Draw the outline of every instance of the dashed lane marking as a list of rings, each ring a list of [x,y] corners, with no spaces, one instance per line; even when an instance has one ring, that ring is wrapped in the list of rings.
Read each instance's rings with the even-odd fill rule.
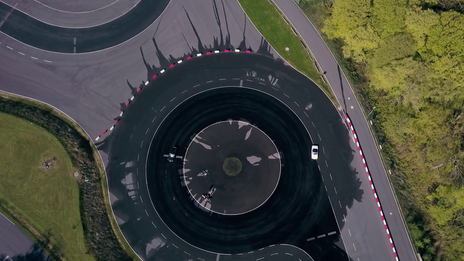
[[[259,251],[266,249],[264,248],[260,248]]]
[[[245,81],[253,82],[253,81],[249,79],[245,79]]]
[[[165,109],[166,105],[165,107],[164,105],[160,111],[161,112]]]
[[[285,93],[282,94],[288,98],[290,97]]]
[[[185,251],[184,252],[185,254],[190,255],[191,255],[191,254]]]
[[[304,111],[303,111],[307,118],[308,117],[309,117],[307,113]]]
[[[144,141],[142,139],[140,146],[141,149]]]
[[[322,148],[323,152],[323,154],[325,154],[325,150],[323,146]]]
[[[278,91],[278,89],[274,87],[270,87],[276,91]]]
[[[149,129],[148,127],[145,133],[145,135],[148,133]]]
[[[322,140],[318,132],[319,141],[320,140],[321,141]]]
[[[331,173],[329,173],[330,179],[333,180]]]
[[[357,251],[354,243],[353,244],[354,250]]]
[[[317,237],[318,239],[321,238],[325,237],[327,235],[324,234],[319,235]]]
[[[227,79],[225,78],[220,78],[219,81],[223,81]]]
[[[240,80],[240,78],[231,78],[234,80]]]
[[[176,246],[173,242],[172,245],[176,248],[178,248],[178,246]]]
[[[18,51],[19,54],[24,56],[25,54],[21,52]]]
[[[240,82],[239,86],[242,87],[243,83],[243,80],[240,80]]]
[[[310,241],[315,240],[315,237],[310,237],[312,238],[308,238],[307,241]]]
[[[338,202],[341,209],[342,207],[341,202],[339,201]]]
[[[187,90],[187,89],[183,91],[180,93],[183,94],[188,91]]]
[[[31,56],[32,59],[37,60],[38,60],[38,58]]]
[[[137,188],[140,189],[139,182],[137,182]]]
[[[145,208],[145,212],[148,217],[149,215],[146,209]]]
[[[139,160],[140,154],[138,154],[137,159],[138,162]]]
[[[314,128],[315,126],[315,125],[312,121],[311,123],[313,126]]]
[[[157,228],[157,226],[152,222],[151,222],[154,227]]]
[[[349,228],[348,231],[350,236],[351,236],[351,232]]]
[[[155,116],[152,121],[152,123],[155,121],[156,117],[157,116]]]
[[[293,256],[293,254],[289,253],[285,253],[286,255]]]
[[[192,87],[195,88],[201,85],[199,84],[195,85]]]
[[[272,253],[271,256],[278,255],[278,253]]]
[[[338,194],[335,186],[334,188],[335,194]]]
[[[167,239],[165,235],[162,233],[161,232],[161,236],[166,239]]]
[[[328,164],[326,160],[325,161],[326,167],[328,167]]]
[[[199,260],[205,261],[205,259],[197,257],[198,261]]]
[[[214,81],[212,80],[208,80],[210,81],[206,81],[206,83],[212,83]]]
[[[6,47],[11,50],[13,50],[13,48],[7,45]]]
[[[332,232],[327,233],[328,236],[336,234],[336,231],[332,231]]]
[[[264,259],[264,257],[260,257],[260,258],[255,259],[258,261]]]
[[[265,83],[259,82],[257,82],[261,85],[267,85]]]
[[[143,200],[141,196],[139,196],[141,203],[143,203]]]
[[[43,60],[48,63],[52,63],[52,61],[47,60]]]
[[[174,98],[170,100],[170,102],[174,101],[176,98],[175,96]]]
[[[299,108],[300,106],[295,100],[294,102]]]

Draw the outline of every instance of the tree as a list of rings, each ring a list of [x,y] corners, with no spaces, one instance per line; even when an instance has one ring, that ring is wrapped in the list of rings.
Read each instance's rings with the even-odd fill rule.
[[[395,34],[401,32],[405,29],[405,17],[407,4],[407,0],[373,0],[373,23],[376,33],[377,31],[381,38],[385,38]]]

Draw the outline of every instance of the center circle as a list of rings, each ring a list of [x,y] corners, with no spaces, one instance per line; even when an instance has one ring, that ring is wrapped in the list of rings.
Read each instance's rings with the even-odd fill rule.
[[[280,153],[272,140],[261,130],[248,122],[239,120],[228,120],[215,123],[206,127],[193,137],[188,146],[183,161],[183,180],[195,205],[205,211],[209,211],[223,215],[241,215],[252,211],[260,207],[269,199],[276,189],[280,179],[281,169]]]
[[[223,170],[227,176],[235,176],[240,173],[240,172],[242,169],[242,164],[240,160],[238,158],[234,157],[230,157],[225,160],[223,164]]]

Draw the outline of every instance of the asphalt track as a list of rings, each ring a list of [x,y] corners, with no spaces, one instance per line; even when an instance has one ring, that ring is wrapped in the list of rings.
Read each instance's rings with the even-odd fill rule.
[[[75,28],[66,28],[50,25],[35,19],[1,2],[0,3],[0,31],[28,45],[45,50],[63,53],[82,53],[95,51],[111,47],[126,41],[135,36],[144,30],[156,20],[168,4],[169,0],[141,0],[138,4],[127,13],[111,22],[94,27],[74,29]]]
[[[161,25],[154,47],[142,46],[144,36],[153,32],[147,32],[131,40],[129,44],[90,56],[72,57],[48,54],[2,37],[3,48],[6,41],[17,50],[30,52],[34,56],[44,56],[53,61],[54,65],[43,64],[22,59],[5,48],[1,50],[5,62],[1,67],[1,74],[2,89],[32,97],[48,102],[63,110],[79,122],[92,136],[113,120],[108,115],[115,115],[115,107],[128,96],[126,81],[133,92],[130,83],[144,78],[145,72],[150,77],[156,68],[148,64],[167,64],[183,54],[207,48],[208,43],[214,42],[211,46],[232,45],[251,45],[256,50],[268,50],[267,43],[261,44],[254,28],[246,27],[249,22],[245,17],[245,28],[242,22],[243,14],[235,2],[226,4],[227,15],[210,9],[203,1],[192,4],[181,1],[173,1],[164,14],[176,21],[156,21],[154,27]],[[328,149],[325,151],[327,160],[320,165],[324,179],[338,222],[345,234],[353,235],[352,246],[348,245],[350,256],[357,256],[364,260],[391,260],[390,256],[391,250],[385,250],[383,246],[388,244],[381,236],[384,232],[377,228],[382,226],[378,220],[378,212],[374,211],[375,203],[369,197],[363,198],[362,190],[367,182],[365,176],[357,173],[356,169],[362,169],[362,164],[351,156],[355,154],[352,143],[350,148],[344,147],[345,139],[327,139],[324,127],[332,126],[330,122],[326,126],[317,124],[318,132]],[[341,98],[350,106],[349,95],[342,88]],[[147,71],[138,63],[141,50]],[[187,24],[181,22],[185,17],[186,12],[179,12],[185,4],[188,18]],[[331,77],[330,68],[328,78],[333,86],[338,86]],[[179,44],[182,36],[188,44],[183,46]],[[106,151],[100,151],[106,163]],[[217,20],[220,31],[212,30],[216,25]],[[345,173],[350,174],[336,176],[332,173]],[[216,18],[227,21],[221,25]],[[290,90],[281,99],[288,99],[286,95],[290,96]],[[186,31],[193,29],[194,34],[189,35]],[[192,46],[188,43],[197,42],[199,46]],[[333,57],[326,56],[324,60],[333,60]],[[240,28],[244,28],[242,41]],[[82,80],[89,76],[93,81]],[[274,82],[279,80],[280,76],[275,76]],[[228,33],[223,36],[221,28]],[[106,71],[101,75],[96,75],[101,71]],[[244,79],[253,75],[240,78],[247,83]],[[352,106],[360,108],[355,102]],[[339,200],[340,210],[336,207]],[[72,78],[72,84],[67,83]],[[340,78],[346,80],[342,74]]]
[[[118,126],[97,148],[109,154],[110,162],[107,167],[111,202],[117,220],[126,238],[142,258],[155,261],[162,252],[193,248],[173,234],[173,232],[191,244],[213,252],[228,253],[238,258],[242,256],[236,254],[252,252],[269,245],[292,244],[307,251],[315,260],[347,260],[335,220],[343,217],[334,217],[320,174],[316,164],[309,159],[309,148],[312,143],[306,132],[306,127],[312,135],[326,140],[320,160],[325,162],[328,151],[334,151],[332,155],[338,163],[329,165],[335,174],[339,168],[345,170],[337,174],[343,179],[347,190],[354,195],[360,195],[356,185],[356,172],[350,169],[352,154],[349,137],[340,115],[320,89],[305,77],[279,61],[261,55],[228,53],[211,55],[187,62],[172,69],[156,79],[148,88],[143,89],[125,112]],[[218,217],[206,215],[189,200],[187,191],[182,188],[179,177],[180,161],[176,165],[168,164],[163,156],[174,143],[187,145],[190,135],[206,125],[224,118],[221,112],[227,113],[227,117],[248,117],[273,138],[284,156],[284,166],[280,185],[274,195],[264,206],[243,219],[238,218],[235,224],[237,232],[228,230]],[[248,92],[244,86],[267,93],[289,103],[291,108],[297,111],[298,118],[279,101],[256,91],[251,95],[242,96]],[[242,98],[231,100],[229,105],[224,99],[216,98],[222,91],[224,95],[237,95]],[[152,256],[147,249],[153,241],[160,242],[164,237],[163,244],[157,243],[158,250]],[[218,99],[225,107],[242,108],[247,111],[220,109],[214,103]],[[205,92],[197,96],[193,94],[220,87],[218,86],[242,86]],[[258,117],[264,114],[272,118],[271,125]],[[158,138],[153,141],[153,151],[147,156],[154,132]],[[193,109],[173,109],[184,100],[181,106],[194,106]],[[146,162],[148,162],[148,187],[145,178]],[[353,197],[345,199],[344,204],[352,204]],[[150,200],[150,193],[154,205],[158,211],[154,210]],[[323,165],[320,169],[326,173],[327,166]],[[231,244],[229,238],[236,238],[235,243]],[[256,222],[261,225],[257,227],[250,226]],[[155,167],[157,175],[150,174]],[[198,253],[194,248],[186,251]],[[271,217],[267,211],[276,212]],[[228,89],[237,90],[236,94]],[[308,159],[300,162],[301,157]],[[301,125],[300,118],[306,126]]]

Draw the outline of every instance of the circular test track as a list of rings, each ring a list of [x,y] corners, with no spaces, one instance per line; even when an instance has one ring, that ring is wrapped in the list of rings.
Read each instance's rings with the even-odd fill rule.
[[[109,157],[107,169],[111,205],[117,221],[126,239],[136,252],[145,260],[189,260],[193,256],[199,260],[282,260],[282,255],[287,260],[329,260],[343,254],[327,251],[334,243],[328,239],[308,243],[306,238],[323,227],[327,230],[337,230],[332,211],[324,190],[316,162],[310,159],[309,149],[313,143],[309,135],[312,127],[307,126],[311,120],[330,121],[341,121],[338,113],[325,95],[314,83],[281,62],[261,55],[237,53],[222,53],[195,59],[169,70],[141,91],[125,112],[118,126],[104,141]],[[229,216],[215,214],[196,207],[183,183],[182,158],[193,136],[208,125],[228,119],[244,120],[256,125],[270,137],[280,151],[282,167],[280,180],[276,190],[266,203],[257,209],[243,215]],[[169,150],[174,145],[178,146],[177,157],[172,164],[165,159]]]

